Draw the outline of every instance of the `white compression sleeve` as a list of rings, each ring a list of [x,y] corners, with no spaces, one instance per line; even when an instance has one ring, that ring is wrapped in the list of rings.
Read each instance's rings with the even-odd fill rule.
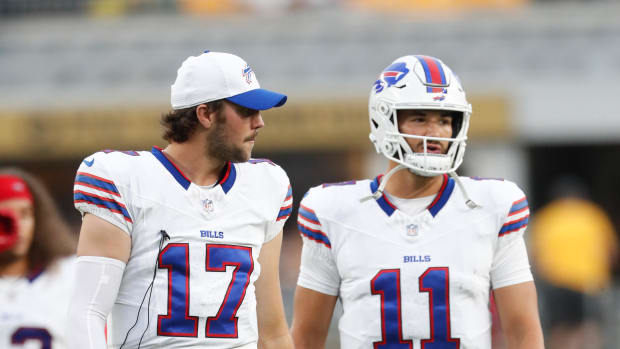
[[[107,345],[104,333],[107,317],[115,302],[126,264],[119,260],[110,258],[91,256],[81,256],[76,259],[76,281],[69,309],[67,332],[68,348],[73,349],[106,349]]]

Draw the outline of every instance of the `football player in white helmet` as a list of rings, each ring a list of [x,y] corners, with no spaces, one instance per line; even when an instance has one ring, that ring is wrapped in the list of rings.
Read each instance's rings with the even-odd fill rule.
[[[300,272],[295,298],[292,331],[297,349],[323,348],[336,300],[341,299],[344,311],[339,323],[341,347],[346,349],[491,348],[491,315],[489,311],[490,290],[494,290],[494,295],[509,348],[543,348],[543,341],[537,307],[536,295],[523,238],[529,215],[527,200],[521,189],[509,181],[459,177],[455,172],[463,160],[471,109],[459,80],[442,61],[429,56],[405,56],[397,59],[382,72],[371,88],[369,103],[370,138],[377,151],[389,159],[387,173],[372,180],[352,181],[312,188],[300,203],[298,226],[304,242]]]
[[[76,242],[67,225],[60,216],[49,193],[37,179],[24,171],[14,168],[1,168],[0,173],[0,260],[0,348],[12,349],[29,348],[45,348],[62,349],[67,347],[66,332],[67,314],[74,278],[74,257],[72,256]]]
[[[402,57],[384,70],[373,86],[369,100],[370,138],[377,151],[392,161],[407,167],[417,176],[432,177],[446,173],[454,172],[462,163],[466,142],[470,116],[472,109],[466,98],[465,93],[458,79],[449,68],[433,58]],[[398,116],[400,110],[411,110],[423,111],[431,113],[443,113],[451,118],[450,135],[417,134],[407,133],[399,129]],[[443,151],[436,151],[434,146],[441,143],[448,146]],[[411,73],[407,64],[413,65]],[[405,122],[402,114],[400,122]],[[417,145],[421,149],[412,149]]]

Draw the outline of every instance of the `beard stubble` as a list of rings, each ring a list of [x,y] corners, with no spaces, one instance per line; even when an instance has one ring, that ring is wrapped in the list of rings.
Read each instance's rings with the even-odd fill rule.
[[[226,119],[222,112],[218,112],[216,116],[216,123],[213,130],[207,134],[206,143],[206,151],[209,156],[225,162],[229,161],[235,163],[247,162],[251,155],[247,153],[240,147],[236,146],[231,142],[229,140],[229,132],[230,132],[226,126]]]

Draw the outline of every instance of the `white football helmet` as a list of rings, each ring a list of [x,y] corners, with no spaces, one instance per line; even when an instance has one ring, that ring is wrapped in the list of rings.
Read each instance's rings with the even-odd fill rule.
[[[465,149],[470,116],[472,110],[459,80],[449,67],[439,60],[430,56],[411,55],[398,58],[381,73],[371,89],[369,100],[370,140],[375,145],[377,152],[396,162],[405,166],[414,173],[423,176],[434,176],[455,171],[462,162]],[[453,133],[451,138],[420,136],[400,133],[398,128],[397,111],[404,109],[445,110],[458,112],[452,123]],[[427,144],[429,140],[438,141],[449,141],[450,145],[446,154],[427,153]],[[422,139],[424,147],[424,153],[414,153],[405,138]]]

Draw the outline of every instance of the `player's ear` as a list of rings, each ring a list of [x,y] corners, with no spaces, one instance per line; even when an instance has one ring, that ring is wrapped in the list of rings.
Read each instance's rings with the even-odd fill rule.
[[[217,111],[211,111],[209,107],[205,104],[201,104],[196,107],[196,116],[198,121],[205,129],[209,129],[213,124],[215,122]]]

